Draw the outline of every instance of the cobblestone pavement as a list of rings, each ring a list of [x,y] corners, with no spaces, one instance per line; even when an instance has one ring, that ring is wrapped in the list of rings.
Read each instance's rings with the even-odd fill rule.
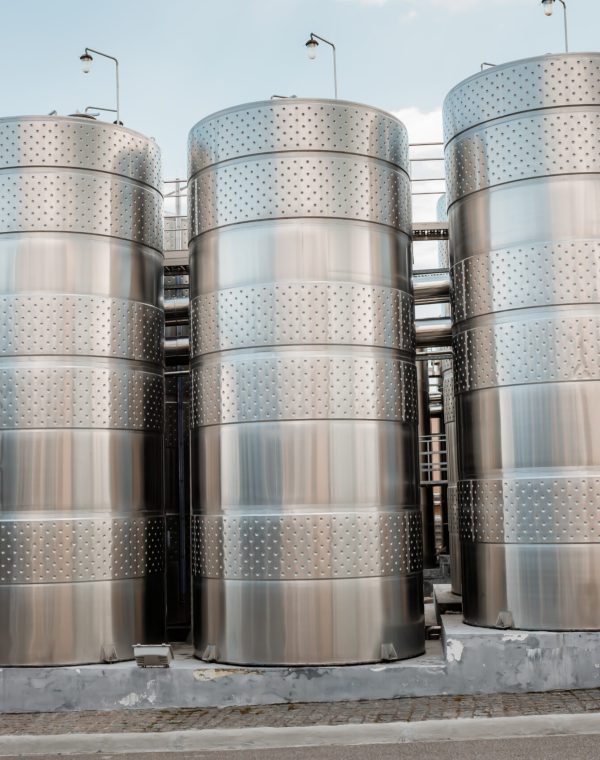
[[[485,717],[506,717],[527,715],[570,714],[600,711],[600,689],[539,693],[479,695],[475,696],[443,696],[357,702],[312,703],[243,707],[184,709],[96,711],[49,713],[0,714],[0,735],[23,734],[41,735],[79,733],[160,732],[191,729],[306,726],[358,723],[382,723],[398,721],[423,721],[435,719]]]

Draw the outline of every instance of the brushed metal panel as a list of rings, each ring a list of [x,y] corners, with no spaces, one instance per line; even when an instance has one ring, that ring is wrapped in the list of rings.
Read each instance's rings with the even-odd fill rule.
[[[443,360],[442,365],[442,391],[445,433],[446,437],[447,485],[446,494],[447,502],[451,584],[452,591],[457,594],[461,594],[462,584],[459,519],[457,492],[458,470],[458,461],[455,396],[454,379],[454,360]]]
[[[84,507],[87,515],[99,513],[131,515],[162,512],[162,437],[160,432],[94,428],[90,429],[74,428],[38,428],[33,430],[17,429],[0,431],[0,501],[3,518],[18,519],[30,515],[39,520],[48,513],[71,518]],[[43,477],[31,477],[32,473],[43,474]]]
[[[600,176],[595,174],[561,175],[532,179],[524,177],[521,181],[493,187],[457,200],[448,210],[450,230],[454,233],[450,239],[452,266],[464,259],[481,254],[489,255],[491,251],[518,246],[523,249],[541,243],[553,245],[557,242],[568,244],[577,241],[592,242],[600,237],[600,219],[596,213],[600,202]]]
[[[364,420],[326,420],[259,422],[202,427],[192,437],[192,460],[205,477],[192,479],[194,510],[203,514],[240,514],[247,510],[296,514],[347,511],[350,504],[357,513],[374,509],[389,510],[390,505],[412,505],[418,502],[418,462],[412,428],[392,421]],[[275,471],[278,477],[269,477],[270,471]]]
[[[507,611],[511,613],[515,628],[526,630],[597,630],[599,626],[598,605],[600,601],[598,582],[600,571],[600,552],[598,543],[566,545],[526,545],[462,542],[464,577],[468,585],[468,593],[463,592],[463,610],[465,617],[471,624],[492,627],[497,626],[499,612]],[[582,595],[586,603],[582,604]]]
[[[157,611],[164,608],[164,583],[161,575],[151,577],[105,580],[88,582],[45,584],[0,584],[0,607],[6,614],[0,627],[0,648],[4,660],[15,666],[73,665],[133,659],[132,644],[142,640],[159,641],[164,635],[164,623]]]
[[[459,444],[459,473],[461,478],[476,479],[484,473],[486,477],[500,477],[503,470],[532,470],[538,468],[563,469],[597,469],[600,456],[600,428],[595,419],[600,387],[597,381],[536,384],[486,389],[457,396],[457,432]]]
[[[312,580],[270,580],[253,582],[194,577],[196,607],[194,641],[196,652],[201,653],[211,646],[218,660],[234,663],[259,664],[270,660],[285,665],[309,665],[317,661],[327,664],[349,664],[381,660],[390,644],[397,658],[411,657],[424,650],[424,622],[422,598],[422,572],[409,576],[391,576],[383,578],[343,578]],[[244,620],[244,625],[222,625],[221,621]],[[265,624],[271,620],[277,620],[277,626]],[[374,638],[372,630],[377,630],[379,635]]]
[[[37,232],[25,234],[17,233],[0,235],[0,292],[7,295],[20,294],[50,294],[54,296],[68,294],[97,296],[128,300],[154,306],[162,306],[162,277],[157,277],[157,272],[162,270],[162,254],[156,250],[114,238],[73,233],[65,236],[58,232]]]
[[[308,284],[312,281],[336,283],[353,283],[374,287],[389,287],[411,294],[411,240],[406,233],[370,223],[353,220],[303,218],[251,222],[206,232],[202,236],[202,257],[190,257],[190,288],[198,296],[222,289],[264,285],[266,281]]]

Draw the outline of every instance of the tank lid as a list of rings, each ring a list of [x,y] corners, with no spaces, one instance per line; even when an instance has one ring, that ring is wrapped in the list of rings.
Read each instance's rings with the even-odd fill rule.
[[[461,133],[484,122],[519,113],[546,108],[566,107],[600,106],[600,53],[596,52],[550,54],[513,61],[485,69],[464,80],[451,89],[444,101],[444,132],[446,143]]]

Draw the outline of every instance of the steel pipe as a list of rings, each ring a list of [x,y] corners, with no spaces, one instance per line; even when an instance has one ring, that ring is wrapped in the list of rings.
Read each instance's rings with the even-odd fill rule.
[[[450,276],[448,271],[441,271],[433,274],[419,275],[413,275],[412,281],[415,304],[418,305],[442,303],[447,303],[450,299]]]
[[[165,299],[164,304],[165,318],[165,322],[170,325],[183,324],[189,322],[189,298],[186,296],[180,296],[178,297]]]
[[[439,318],[430,318],[415,320],[416,343],[418,347],[439,347],[452,345],[452,319],[448,317],[443,317]]]
[[[166,337],[164,343],[165,365],[181,364],[185,364],[189,363],[190,353],[190,339],[186,336],[180,337]]]

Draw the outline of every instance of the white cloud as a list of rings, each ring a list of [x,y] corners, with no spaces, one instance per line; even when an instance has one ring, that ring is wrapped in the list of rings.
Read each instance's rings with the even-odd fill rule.
[[[507,5],[514,4],[521,0],[425,0],[435,7],[444,9],[455,12],[462,12],[471,10],[480,7],[488,7],[491,5]]]
[[[418,0],[418,6],[421,10],[427,6],[444,10],[454,13],[459,13],[493,5],[508,5],[515,4],[523,0]],[[388,4],[393,4],[407,6],[417,6],[417,0],[337,0],[341,2],[351,3],[362,6],[381,7]],[[417,17],[417,12],[414,7],[409,13],[409,19]]]
[[[382,6],[386,4],[390,0],[338,0],[338,2],[346,2],[360,5],[365,6]]]
[[[409,135],[409,139],[411,143],[424,142],[441,142],[443,138],[442,117],[442,111],[441,107],[430,111],[424,111],[415,106],[413,106],[397,110],[392,114],[404,123],[407,128]]]

